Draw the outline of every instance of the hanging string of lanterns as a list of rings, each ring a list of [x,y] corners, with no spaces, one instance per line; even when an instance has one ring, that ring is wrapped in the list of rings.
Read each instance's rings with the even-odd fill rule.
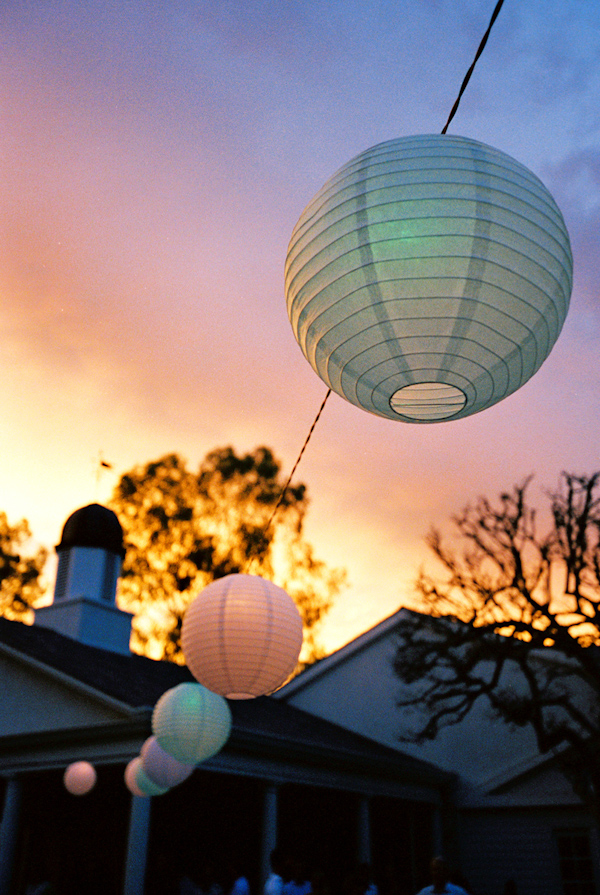
[[[153,735],[146,740],[139,755],[127,764],[124,776],[125,783],[134,796],[152,796],[161,795],[188,779],[198,765],[219,752],[225,744],[231,731],[231,712],[225,700],[197,683],[183,683],[166,691],[158,700],[152,714]]]
[[[305,209],[292,233],[286,261],[285,288],[288,313],[294,334],[307,360],[329,388],[356,406],[387,419],[416,423],[456,420],[489,408],[525,384],[548,357],[564,324],[572,290],[573,263],[568,233],[558,205],[541,181],[519,162],[500,151],[475,140],[443,134],[394,139],[365,150],[331,177]],[[261,577],[239,574],[212,581],[189,605],[182,624],[182,646],[186,662],[197,683],[183,683],[163,694],[152,711],[152,735],[125,768],[125,782],[134,796],[158,796],[187,779],[197,765],[221,751],[231,733],[232,717],[226,699],[249,699],[276,691],[296,668],[302,644],[302,619],[294,602],[285,591]],[[74,762],[64,773],[65,787],[77,796],[89,792],[96,782],[96,770],[87,762]],[[479,57],[503,1],[499,0],[475,60]],[[474,66],[470,68],[450,117],[450,122]]]

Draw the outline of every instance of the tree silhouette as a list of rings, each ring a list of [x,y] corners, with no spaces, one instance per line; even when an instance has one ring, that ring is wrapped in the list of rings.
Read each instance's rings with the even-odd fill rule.
[[[43,594],[43,589],[40,580],[48,552],[42,547],[32,552],[28,550],[31,534],[27,521],[23,519],[12,526],[8,521],[7,515],[0,511],[0,614],[6,618],[29,622],[33,620],[32,607]]]
[[[402,739],[418,743],[435,737],[443,726],[460,723],[478,699],[485,698],[496,716],[513,725],[533,727],[541,753],[558,749],[578,793],[598,810],[600,781],[600,472],[586,477],[563,472],[558,490],[549,494],[549,521],[542,534],[535,510],[527,503],[528,480],[493,503],[482,497],[453,518],[457,540],[450,544],[434,529],[427,540],[438,562],[438,573],[421,571],[416,590],[430,618],[408,613],[398,627],[399,643],[393,667],[405,686],[398,705],[409,711],[413,727]]]
[[[283,495],[279,464],[268,447],[258,447],[253,452],[238,456],[230,446],[209,452],[196,473],[189,470],[183,458],[173,453],[123,474],[109,503],[118,516],[125,534],[126,550],[119,595],[120,604],[133,613],[134,648],[154,657],[182,661],[180,641],[181,620],[190,601],[213,579],[240,572],[263,575],[286,589],[299,607],[305,626],[304,661],[320,654],[314,630],[344,583],[344,571],[330,568],[314,557],[313,548],[304,538],[303,525],[308,503],[305,484],[288,487]],[[282,499],[271,525],[271,518],[279,500]]]

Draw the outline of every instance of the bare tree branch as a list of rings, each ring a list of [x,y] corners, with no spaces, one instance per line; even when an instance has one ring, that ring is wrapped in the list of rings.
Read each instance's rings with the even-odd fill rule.
[[[577,765],[579,791],[596,792],[600,781],[600,510],[600,472],[587,476],[563,473],[559,488],[549,494],[551,525],[540,535],[535,509],[528,504],[529,478],[494,502],[482,497],[452,518],[456,537],[451,542],[434,529],[426,538],[442,572],[421,571],[415,586],[428,618],[409,612],[400,623],[394,669],[405,688],[398,705],[410,713],[415,725],[403,738],[417,743],[436,737],[443,727],[462,722],[478,699],[486,699],[494,715],[513,725],[532,727],[542,753],[565,745],[582,758]]]

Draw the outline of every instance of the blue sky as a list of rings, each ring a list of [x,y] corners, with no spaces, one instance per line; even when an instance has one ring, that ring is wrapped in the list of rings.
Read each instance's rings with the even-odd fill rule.
[[[107,499],[119,473],[169,451],[181,452],[193,465],[214,446],[233,444],[239,451],[268,443],[290,470],[326,391],[295,344],[285,310],[283,270],[288,239],[304,206],[335,170],[363,149],[392,137],[441,131],[494,7],[479,0],[360,0],[232,0],[228,2],[108,3],[7,1],[0,11],[1,154],[0,201],[0,359],[4,373],[0,399],[0,505],[12,520],[27,516],[37,540],[53,546],[70,511],[87,502]],[[408,600],[428,529],[480,494],[494,494],[535,472],[535,494],[556,485],[561,469],[589,473],[600,467],[599,283],[600,270],[600,12],[595,4],[506,0],[449,132],[479,139],[513,155],[541,178],[559,203],[571,235],[576,280],[569,316],[555,349],[538,374],[519,392],[484,413],[458,422],[419,427],[377,419],[332,395],[298,472],[312,496],[307,531],[321,559],[348,568],[350,587],[326,626],[330,646],[370,626]],[[115,468],[95,484],[99,451]]]

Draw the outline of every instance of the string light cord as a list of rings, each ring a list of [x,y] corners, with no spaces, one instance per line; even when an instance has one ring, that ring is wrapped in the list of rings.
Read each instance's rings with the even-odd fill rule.
[[[445,134],[448,127],[455,115],[463,95],[473,73],[475,66],[485,47],[494,24],[502,7],[504,0],[498,0],[494,9],[486,31],[479,45],[473,61],[464,78],[458,94],[447,121],[441,133]],[[264,529],[264,535],[268,534],[279,509],[316,426],[320,418],[332,390],[329,388],[314,420],[294,465],[283,487]],[[250,563],[250,567],[258,558],[254,557]]]
[[[292,479],[301,460],[303,455],[327,402],[332,390],[329,388],[312,424],[292,469],[282,489],[278,499],[263,530],[265,537],[270,530],[276,515],[283,501]],[[253,564],[257,561],[257,557],[253,557],[248,566],[248,574]]]
[[[498,0],[493,12],[487,29],[481,41],[473,61],[464,78],[458,94],[447,121],[441,133],[446,134],[448,127],[455,115],[464,92],[468,84],[477,62],[485,47],[493,26],[503,4],[504,0]]]

